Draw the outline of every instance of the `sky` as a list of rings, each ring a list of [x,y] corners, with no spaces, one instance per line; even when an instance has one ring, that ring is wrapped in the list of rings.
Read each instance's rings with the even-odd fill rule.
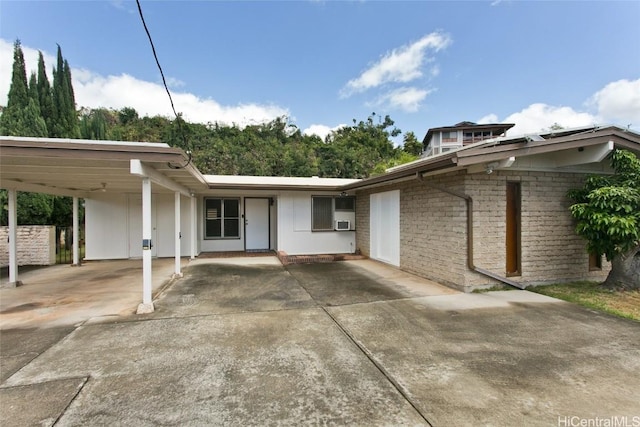
[[[557,123],[565,128],[605,123],[640,130],[640,1],[427,1],[141,1],[141,6],[177,110],[190,122],[245,125],[260,123],[284,116],[303,132],[325,136],[333,129],[366,119],[375,112],[374,121],[389,115],[403,134],[411,130],[421,141],[429,128],[453,125],[462,121],[515,124],[509,135],[537,133]],[[37,67],[37,51],[43,51],[50,81],[58,44],[71,67],[77,107],[135,108],[141,115],[173,117],[172,110],[134,1],[0,1],[0,105],[5,105],[11,78],[14,40],[20,39],[29,73]]]

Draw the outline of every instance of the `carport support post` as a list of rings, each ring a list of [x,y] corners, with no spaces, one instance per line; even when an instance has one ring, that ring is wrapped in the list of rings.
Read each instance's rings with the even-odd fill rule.
[[[196,229],[197,225],[196,210],[197,198],[192,194],[190,201],[190,259],[194,260],[196,256]]]
[[[142,254],[143,262],[143,302],[138,307],[137,314],[146,314],[154,311],[154,306],[152,300],[152,239],[152,223],[151,200],[151,179],[145,176],[142,180],[142,236],[143,242],[141,242],[143,246]]]
[[[16,190],[8,189],[8,227],[9,235],[8,233],[9,245],[9,281],[7,285],[9,287],[13,287],[20,286],[22,283],[18,279],[17,248],[17,203]]]
[[[73,266],[80,266],[79,258],[80,260],[79,253],[79,201],[77,197],[73,197],[73,229],[72,233],[73,237]]]
[[[175,192],[175,239],[175,268],[174,277],[178,278],[182,277],[181,268],[181,206],[181,196],[180,192]]]

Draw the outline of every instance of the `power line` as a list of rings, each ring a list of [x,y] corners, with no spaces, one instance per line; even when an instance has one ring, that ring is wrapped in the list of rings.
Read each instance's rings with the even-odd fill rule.
[[[183,140],[185,149],[187,149],[188,159],[186,165],[176,166],[169,164],[169,167],[176,169],[183,168],[189,165],[192,159],[192,152],[188,149],[186,137],[185,137],[181,122],[182,120],[176,111],[170,90],[169,90],[162,67],[159,61],[152,38],[145,21],[139,0],[136,0],[136,2],[140,18],[149,41],[155,61],[160,72],[163,84],[169,98],[172,110],[176,118],[181,136]]]
[[[174,115],[178,118],[178,114],[176,112],[171,94],[166,81],[162,67],[159,61],[153,41],[145,21],[139,0],[135,0],[137,5],[139,14],[145,31],[147,35],[152,49],[153,55],[162,78],[163,84],[168,95]]]

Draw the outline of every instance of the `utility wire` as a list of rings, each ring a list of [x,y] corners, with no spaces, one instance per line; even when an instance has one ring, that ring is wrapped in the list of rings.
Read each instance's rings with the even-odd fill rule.
[[[189,165],[192,159],[191,149],[190,151],[187,146],[187,141],[183,131],[181,122],[182,120],[176,111],[170,90],[169,90],[162,67],[159,61],[153,41],[150,33],[145,21],[142,10],[141,5],[139,0],[136,0],[136,2],[140,18],[149,41],[155,61],[160,72],[163,84],[169,98],[172,110],[176,118],[183,141],[189,157],[187,162],[185,165],[176,167],[170,164],[168,165],[172,168],[183,168]]]

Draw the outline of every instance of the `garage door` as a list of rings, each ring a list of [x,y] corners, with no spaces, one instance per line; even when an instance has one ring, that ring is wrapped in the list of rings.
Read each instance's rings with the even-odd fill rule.
[[[400,190],[384,192],[370,195],[370,257],[399,267],[400,263],[400,235],[399,231],[400,217],[400,210],[399,206],[400,196]]]

